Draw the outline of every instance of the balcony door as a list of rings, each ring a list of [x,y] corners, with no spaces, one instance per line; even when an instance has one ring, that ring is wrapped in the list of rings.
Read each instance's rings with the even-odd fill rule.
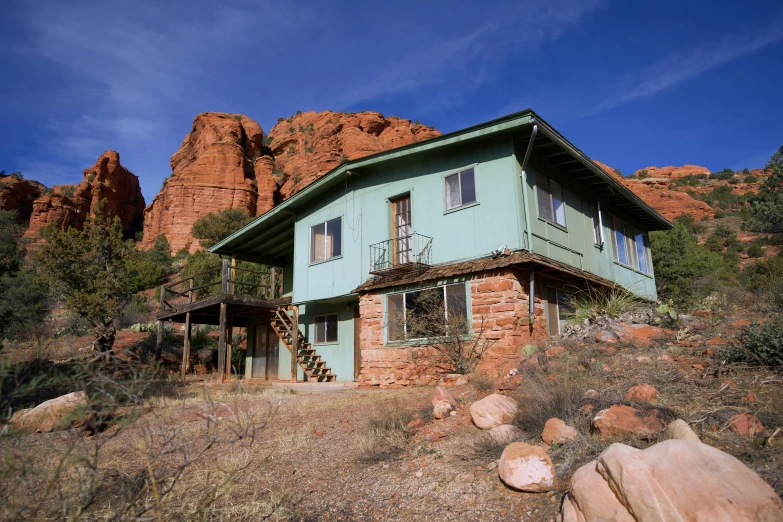
[[[392,207],[392,245],[393,265],[398,266],[413,262],[412,253],[412,227],[411,214],[410,195],[405,195],[391,201]]]

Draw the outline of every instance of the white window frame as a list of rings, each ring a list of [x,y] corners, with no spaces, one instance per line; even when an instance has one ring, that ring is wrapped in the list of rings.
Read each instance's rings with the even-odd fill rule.
[[[652,275],[652,258],[650,250],[648,233],[640,230],[632,226],[623,220],[615,216],[611,216],[612,245],[614,252],[613,257],[615,262],[644,274]],[[620,259],[617,243],[618,222],[625,239],[625,243],[628,260],[627,264]],[[638,247],[636,239],[638,235],[642,235],[643,247],[643,251],[648,270],[642,270],[639,261],[639,257]]]
[[[324,344],[339,344],[339,313],[328,313],[324,314],[320,314],[313,317],[313,344],[323,345]],[[327,328],[328,324],[327,318],[334,317],[335,319],[335,341],[328,341],[328,332]],[[324,341],[319,341],[317,336],[318,334],[318,320],[323,317],[324,325]]]
[[[595,210],[596,215],[591,217],[591,222],[593,226],[594,236],[595,242],[595,246],[602,248],[605,244],[604,232],[603,228],[602,215],[601,209],[600,202],[591,205],[591,213]],[[596,227],[595,218],[597,218],[597,231],[598,233],[596,238]]]
[[[342,216],[324,221],[310,227],[310,242],[309,255],[310,265],[318,264],[335,259],[338,259],[342,257],[343,241]],[[327,256],[328,226],[335,221],[339,221],[340,235],[339,250],[339,254],[335,255],[334,252],[334,243],[332,250],[331,255]],[[314,238],[314,229],[319,227],[323,227],[324,233],[324,259],[315,259]]]
[[[477,175],[477,169],[475,164],[455,172],[453,172],[443,177],[444,191],[444,205],[446,212],[456,210],[469,205],[473,205],[478,203],[478,193],[476,177]],[[462,201],[462,174],[470,170],[473,170],[473,182],[474,200],[467,202]],[[457,176],[458,184],[458,190],[460,202],[457,206],[449,207],[448,190],[448,184],[446,180],[454,176]]]

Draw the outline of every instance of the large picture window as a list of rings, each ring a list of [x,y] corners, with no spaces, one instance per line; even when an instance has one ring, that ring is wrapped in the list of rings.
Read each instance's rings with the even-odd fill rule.
[[[649,248],[649,240],[647,234],[637,230],[616,217],[612,217],[611,221],[612,227],[612,239],[615,260],[623,264],[639,270],[646,273],[651,273],[651,262]]]
[[[462,335],[470,332],[470,318],[467,307],[466,284],[456,284],[387,295],[388,341],[397,341],[434,338],[457,334]]]
[[[536,173],[536,187],[539,217],[565,227],[566,223],[565,203],[564,203],[562,187],[558,183],[541,173]]]
[[[446,209],[450,210],[476,201],[475,174],[474,168],[470,168],[460,172],[450,175],[445,178],[445,189]]]
[[[337,218],[311,227],[311,237],[310,262],[313,263],[330,259],[341,255],[341,218]]]
[[[315,316],[314,320],[315,326],[315,344],[334,343],[338,342],[338,314],[329,314],[325,315]]]

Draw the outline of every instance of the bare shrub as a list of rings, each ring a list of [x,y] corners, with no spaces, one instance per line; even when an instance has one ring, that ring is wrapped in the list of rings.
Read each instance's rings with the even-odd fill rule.
[[[375,462],[394,458],[403,453],[412,434],[406,428],[409,422],[413,420],[417,415],[416,411],[400,401],[396,400],[379,406],[375,412],[370,416],[364,428],[355,440],[360,460],[371,462]],[[420,417],[423,412],[418,413]]]
[[[486,331],[489,323],[483,316],[477,328],[473,328],[464,300],[455,296],[445,299],[442,289],[426,289],[417,293],[415,299],[411,298],[408,303],[409,308],[405,325],[407,339],[421,339],[432,348],[428,363],[442,371],[450,373],[467,374],[472,372],[487,350],[494,344],[494,340],[487,338]],[[389,320],[389,329],[400,332],[403,321],[400,310],[397,315],[390,315]]]

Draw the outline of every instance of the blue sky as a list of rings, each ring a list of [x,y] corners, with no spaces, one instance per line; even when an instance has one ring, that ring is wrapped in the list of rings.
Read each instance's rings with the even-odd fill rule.
[[[87,1],[5,0],[0,7],[0,71],[0,169],[21,172],[48,185],[81,181],[83,171],[106,149],[119,150],[123,164],[140,177],[148,204],[170,171],[169,161],[200,111],[223,111],[249,115],[268,131],[280,116],[288,116],[299,110],[375,110],[424,122],[446,132],[531,107],[590,156],[628,173],[648,165],[699,164],[714,170],[762,167],[783,140],[783,6],[779,1],[730,2],[591,0],[439,1],[423,2],[277,1]]]

